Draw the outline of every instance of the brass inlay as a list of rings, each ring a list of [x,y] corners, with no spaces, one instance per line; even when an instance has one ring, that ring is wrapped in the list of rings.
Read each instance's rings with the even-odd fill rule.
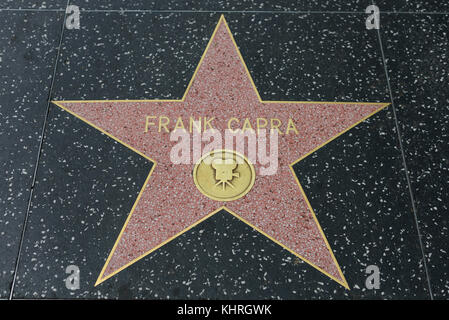
[[[214,150],[203,156],[196,164],[193,173],[194,182],[199,191],[211,199],[219,201],[231,201],[242,197],[250,191],[254,184],[255,178],[255,172],[253,164],[244,156],[234,151],[226,150]]]

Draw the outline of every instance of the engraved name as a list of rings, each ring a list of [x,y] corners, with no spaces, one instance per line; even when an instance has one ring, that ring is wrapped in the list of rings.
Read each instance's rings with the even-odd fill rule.
[[[191,133],[195,130],[200,133],[208,130],[212,130],[216,129],[215,117],[192,117],[184,118],[180,116],[172,119],[167,116],[158,116],[148,115],[145,119],[145,133],[149,132],[170,133],[179,130],[184,130]],[[276,118],[268,118],[260,117],[252,119],[248,118],[238,118],[232,117],[227,119],[225,124],[227,129],[234,133],[239,132],[244,133],[248,131],[257,133],[261,130],[276,130],[279,135],[299,134],[297,127],[293,119],[283,120]]]

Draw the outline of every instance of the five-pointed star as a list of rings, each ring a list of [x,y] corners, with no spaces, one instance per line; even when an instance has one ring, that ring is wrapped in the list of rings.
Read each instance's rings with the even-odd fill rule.
[[[182,99],[172,100],[56,101],[57,105],[155,163],[147,178],[98,278],[96,285],[109,278],[209,217],[224,208],[238,218],[339,283],[348,289],[348,285],[302,188],[292,169],[292,165],[386,106],[382,103],[354,103],[262,101],[243,60],[226,22],[222,15]],[[170,150],[175,142],[170,141],[170,134],[155,127],[145,133],[147,115],[157,117],[164,115],[173,121],[181,116],[186,119],[204,117],[214,118],[214,127],[222,131],[226,129],[227,120],[233,117],[240,119],[249,118],[252,122],[258,117],[279,119],[285,124],[289,118],[295,119],[299,134],[279,135],[279,166],[276,174],[267,176],[257,175],[253,189],[242,198],[224,204],[207,198],[196,187],[192,178],[193,165],[173,164],[170,159]]]

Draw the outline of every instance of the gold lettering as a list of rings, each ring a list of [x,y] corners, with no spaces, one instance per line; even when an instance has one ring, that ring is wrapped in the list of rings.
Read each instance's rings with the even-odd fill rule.
[[[170,119],[168,117],[164,116],[160,116],[159,119],[159,127],[158,132],[161,132],[162,126],[168,134],[169,130],[167,127],[168,123],[169,125]],[[165,120],[164,122],[161,120]]]
[[[176,131],[178,129],[183,129],[185,131],[184,123],[183,122],[181,117],[180,118],[179,116],[177,120],[173,131]]]
[[[233,117],[232,119],[231,117],[228,121],[228,129],[232,132],[230,133],[234,133],[238,131],[238,129],[233,130],[231,127],[231,123],[233,122],[237,122],[238,124],[239,120],[238,119]]]
[[[258,134],[260,129],[266,128],[266,127],[268,123],[267,119],[263,118],[257,118],[256,120],[257,132]],[[261,124],[261,122],[263,119],[263,124]]]
[[[289,131],[292,130],[296,133],[297,136],[299,133],[292,119],[290,118],[289,118],[287,127],[286,132],[286,134],[289,134]]]
[[[204,117],[204,131],[206,131],[208,126],[209,126],[209,128],[213,131],[214,129],[212,125],[211,126],[211,121],[214,120],[214,117],[213,117],[208,120],[207,121],[207,117]]]
[[[194,126],[196,128],[198,133],[201,133],[201,118],[200,116],[198,120],[193,119],[195,118],[190,117],[189,124],[189,131],[191,134]]]
[[[149,126],[152,125],[157,125],[153,122],[150,122],[150,119],[154,119],[157,117],[155,116],[146,116],[145,132],[145,133],[149,131]]]
[[[281,120],[280,120],[276,118],[271,118],[273,119],[270,119],[271,130],[276,129],[281,136],[283,134],[281,130],[279,128],[282,124]],[[275,123],[276,121],[276,125]]]
[[[245,131],[249,130],[250,131],[254,131],[248,118],[245,118],[245,120],[242,128],[242,132],[245,133]]]

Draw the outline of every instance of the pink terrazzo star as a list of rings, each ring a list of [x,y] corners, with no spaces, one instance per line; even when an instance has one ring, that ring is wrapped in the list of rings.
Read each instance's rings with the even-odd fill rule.
[[[226,203],[225,209],[348,289],[347,283],[306,197],[290,166],[387,105],[380,103],[277,102],[261,100],[237,48],[225,20],[222,16],[182,100],[61,101],[54,103],[66,110],[147,158],[156,162],[139,195],[96,283],[100,283],[150,253],[223,208],[225,204],[207,198],[197,189],[192,178],[193,165],[175,165],[170,160],[170,149],[176,143],[169,140],[170,134],[163,131],[159,132],[156,126],[145,132],[146,116],[166,116],[174,123],[178,117],[214,117],[214,128],[224,131],[227,126],[227,120],[232,117],[241,119],[248,118],[253,122],[259,117],[280,119],[285,124],[289,118],[295,119],[299,134],[279,135],[279,166],[277,174],[269,176],[256,175],[255,183],[251,191],[240,199]]]

